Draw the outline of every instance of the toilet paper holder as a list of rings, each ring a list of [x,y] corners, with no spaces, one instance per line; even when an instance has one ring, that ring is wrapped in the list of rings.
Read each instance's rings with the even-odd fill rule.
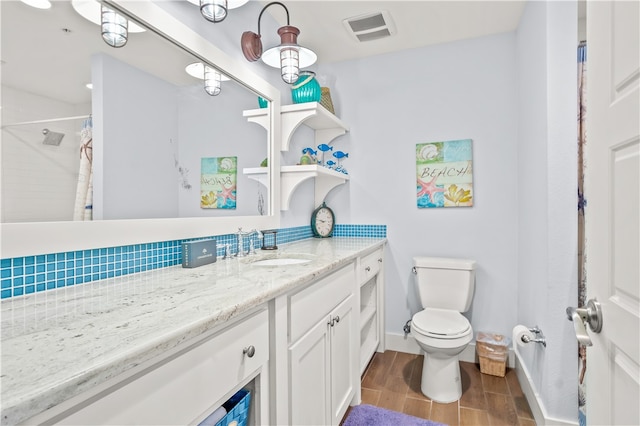
[[[543,345],[546,349],[547,344],[546,343],[546,339],[543,334],[542,330],[541,330],[537,325],[532,328],[528,328],[531,333],[535,334],[536,337],[534,338],[529,337],[528,335],[523,335],[520,340],[524,343],[539,343]]]

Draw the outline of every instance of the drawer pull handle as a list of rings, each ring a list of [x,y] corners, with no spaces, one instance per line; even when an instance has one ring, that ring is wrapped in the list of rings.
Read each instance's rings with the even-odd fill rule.
[[[382,263],[383,259],[382,258],[378,258],[378,262],[381,263]]]
[[[247,357],[251,358],[254,356],[255,352],[255,347],[252,345],[250,345],[250,346],[243,349],[243,354],[249,356]]]
[[[339,323],[341,317],[337,316],[333,318],[331,318],[331,319],[327,324],[331,326],[332,327],[334,327],[335,323]]]
[[[364,269],[368,272],[372,269],[370,268],[372,267],[368,266]]]

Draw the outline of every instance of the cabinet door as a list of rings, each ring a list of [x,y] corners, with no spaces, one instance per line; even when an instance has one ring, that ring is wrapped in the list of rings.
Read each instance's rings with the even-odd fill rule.
[[[259,375],[267,367],[269,352],[269,317],[266,309],[233,325],[212,337],[187,347],[175,357],[160,362],[158,366],[143,372],[133,380],[126,379],[112,391],[86,406],[78,405],[72,414],[54,422],[66,425],[177,425],[191,424],[198,415],[203,418],[215,408],[225,395],[249,378]],[[247,346],[253,346],[256,352],[250,357],[243,352]],[[260,410],[262,402],[252,396],[252,404]],[[260,382],[263,389],[268,387],[266,375]]]
[[[358,376],[355,370],[355,362],[356,350],[359,340],[355,334],[354,297],[350,296],[331,313],[331,321],[334,325],[329,327],[330,338],[331,364],[331,424],[338,425],[346,411],[354,395],[354,378]]]
[[[329,371],[330,365],[330,355],[328,326],[329,318],[325,317],[314,326],[289,349],[290,369],[290,409],[291,415],[290,424],[297,425],[329,425],[330,377]]]

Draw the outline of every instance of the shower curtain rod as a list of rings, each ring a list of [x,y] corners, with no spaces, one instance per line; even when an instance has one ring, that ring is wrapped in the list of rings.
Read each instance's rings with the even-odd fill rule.
[[[1,126],[1,128],[17,126],[23,125],[34,124],[46,123],[62,121],[66,121],[78,119],[89,118],[91,117],[91,113],[87,115],[74,116],[48,119],[31,121],[27,121],[23,122],[13,123]]]

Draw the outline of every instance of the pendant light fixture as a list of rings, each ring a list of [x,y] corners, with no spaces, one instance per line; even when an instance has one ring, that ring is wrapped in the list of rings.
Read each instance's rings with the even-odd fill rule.
[[[101,26],[103,39],[109,45],[115,47],[121,47],[126,43],[129,34],[134,33],[146,32],[145,28],[138,25],[134,22],[130,22],[123,16],[115,12],[109,11],[113,14],[119,16],[115,21],[120,23],[112,27],[122,33],[125,27],[127,32],[124,32],[124,38],[116,31],[111,31],[111,27],[108,27],[105,34],[105,25],[103,9],[103,5],[96,0],[71,0],[71,4],[73,8],[80,16],[97,25]],[[115,43],[118,41],[122,42],[124,40],[123,44]],[[112,15],[108,15],[110,20]],[[126,22],[126,26],[122,25]]]
[[[204,88],[207,94],[213,96],[217,96],[221,91],[221,81],[230,81],[230,78],[220,72],[220,71],[201,62],[195,62],[185,66],[185,72],[191,76],[204,81]]]
[[[186,0],[189,2],[199,7],[202,15],[205,19],[211,22],[216,23],[223,21],[226,17],[229,10],[237,8],[245,4],[250,0]]]
[[[228,9],[227,0],[200,0],[200,10],[203,17],[209,21],[215,23],[223,21],[226,18]]]
[[[297,44],[297,36],[301,33],[298,28],[290,25],[289,18],[289,12],[285,5],[279,2],[271,2],[264,7],[261,11],[258,20],[258,34],[249,31],[243,32],[241,40],[241,45],[244,56],[247,60],[252,62],[262,58],[263,62],[270,66],[281,69],[281,75],[284,81],[289,84],[295,83],[299,76],[300,69],[312,65],[317,59],[317,55],[312,51]],[[260,27],[261,17],[265,10],[272,5],[277,5],[282,6],[285,10],[287,18],[287,25],[278,29],[281,41],[280,45],[270,48],[263,55],[262,48]]]
[[[125,17],[102,5],[101,8],[101,18],[102,38],[110,46],[117,48],[124,46],[127,42],[128,38],[128,21]]]
[[[213,96],[217,96],[221,91],[221,74],[215,69],[205,65],[204,68],[204,84],[205,90],[209,95]]]

